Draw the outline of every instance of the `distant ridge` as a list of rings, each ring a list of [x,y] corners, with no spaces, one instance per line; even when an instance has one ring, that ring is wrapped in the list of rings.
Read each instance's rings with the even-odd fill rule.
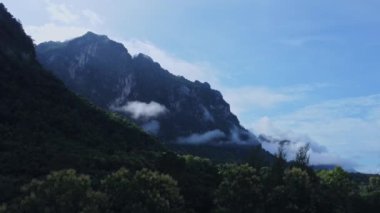
[[[171,143],[191,143],[195,144],[210,143],[221,144],[225,143],[259,145],[257,137],[241,126],[236,116],[231,113],[229,104],[223,98],[221,93],[211,88],[208,83],[202,83],[198,81],[192,82],[180,76],[175,76],[155,62],[148,56],[142,54],[132,57],[122,44],[111,40],[106,36],[96,34],[92,32],[88,32],[82,36],[63,42],[46,42],[37,46],[37,53],[39,61],[65,83],[68,88],[80,95],[87,98],[92,102],[102,108],[118,112],[132,119],[143,128],[163,141]]]

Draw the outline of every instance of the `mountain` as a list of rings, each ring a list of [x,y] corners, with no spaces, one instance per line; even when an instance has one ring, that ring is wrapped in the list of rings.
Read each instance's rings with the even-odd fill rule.
[[[34,45],[30,37],[26,35],[20,23],[8,12],[4,5],[0,3],[0,169],[0,203],[13,197],[24,183],[28,182],[33,178],[45,175],[51,171],[67,168],[73,168],[91,174],[97,174],[118,169],[123,166],[133,169],[145,167],[150,168],[154,164],[157,154],[164,150],[158,142],[135,125],[111,113],[107,113],[75,95],[66,88],[63,83],[42,67],[36,59]]]
[[[88,32],[83,36],[63,42],[50,42],[42,43],[36,47],[38,59],[45,68],[52,71],[57,77],[63,81],[68,88],[79,95],[89,99],[93,103],[102,108],[120,113],[132,119],[140,126],[148,132],[169,143],[200,144],[204,143],[219,144],[258,144],[256,137],[240,125],[236,116],[230,111],[230,107],[220,92],[212,89],[208,83],[202,83],[198,81],[192,82],[180,76],[176,76],[164,69],[148,56],[142,54],[132,57],[123,45],[112,40],[105,36]]]

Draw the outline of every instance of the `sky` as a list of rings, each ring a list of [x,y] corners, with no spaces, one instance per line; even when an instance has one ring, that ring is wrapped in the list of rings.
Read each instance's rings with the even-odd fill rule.
[[[209,82],[214,89],[219,89],[243,125],[256,134],[266,134],[276,138],[287,138],[295,142],[288,149],[290,157],[301,144],[311,143],[311,163],[338,164],[361,172],[380,173],[380,61],[378,57],[380,53],[380,0],[320,0],[316,1],[294,0],[195,0],[188,1],[168,0],[80,0],[1,0],[11,13],[20,20],[28,34],[38,43],[49,40],[65,40],[82,35],[88,31],[107,35],[112,39],[123,43],[131,54],[144,53],[150,56],[173,74],[184,76],[189,79]],[[263,147],[271,151],[276,149],[268,145]]]

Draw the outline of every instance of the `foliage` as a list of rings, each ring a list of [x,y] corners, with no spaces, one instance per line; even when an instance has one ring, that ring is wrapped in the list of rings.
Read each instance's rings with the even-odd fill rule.
[[[11,202],[0,206],[0,212],[84,212],[107,212],[111,213],[122,212],[256,212],[269,213],[282,212],[287,213],[328,212],[376,212],[379,208],[380,195],[379,190],[379,175],[369,178],[368,184],[362,186],[359,195],[357,186],[353,183],[348,174],[340,168],[329,171],[320,171],[317,176],[321,184],[314,183],[306,170],[295,167],[288,167],[284,170],[283,184],[277,185],[271,182],[271,168],[263,167],[258,171],[247,164],[229,164],[219,165],[216,176],[210,174],[215,167],[210,160],[192,156],[179,156],[179,159],[184,159],[186,163],[182,175],[177,178],[183,182],[179,185],[171,176],[145,169],[134,172],[124,168],[105,176],[99,183],[92,177],[78,174],[72,169],[53,172],[41,179],[35,179],[23,187],[23,193]],[[182,197],[181,191],[187,196]]]
[[[361,206],[367,207],[363,209],[363,211],[370,212],[375,212],[379,210],[380,208],[380,176],[374,176],[369,178],[369,182],[368,185],[363,186],[361,191],[361,195],[363,199],[363,205]]]
[[[48,213],[53,212],[74,212],[90,213],[103,212],[163,212],[182,212],[183,200],[181,195],[177,186],[177,182],[167,175],[145,169],[138,171],[133,174],[126,169],[122,168],[121,169],[105,177],[97,191],[93,190],[93,183],[90,177],[86,175],[78,175],[75,170],[70,169],[50,173],[46,178],[39,180],[33,180],[28,184],[23,187],[23,195],[13,201],[12,204],[11,212],[44,212]],[[0,209],[3,213],[7,208],[4,204]]]
[[[371,177],[369,178],[369,182],[367,190],[370,192],[380,191],[380,177],[378,176],[374,176],[376,177]]]
[[[183,203],[183,199],[179,192],[179,188],[177,186],[177,182],[168,175],[161,174],[157,172],[150,171],[146,169],[137,172],[136,173],[133,179],[133,184],[132,184],[136,198],[135,202],[133,204],[133,212],[163,212],[161,213],[170,212],[180,212]]]
[[[157,168],[161,171],[170,175],[178,181],[178,185],[181,189],[181,192],[185,200],[185,205],[188,209],[192,209],[196,212],[209,212],[213,207],[214,192],[219,184],[219,177],[217,167],[211,160],[190,155],[186,155],[180,156],[172,152],[167,152],[161,155],[157,163]]]
[[[218,173],[217,167],[208,159],[198,157],[190,155],[186,155],[181,158],[185,161],[184,171],[181,175],[177,177],[179,182],[179,186],[181,187],[181,191],[185,199],[185,204],[188,209],[192,209],[196,212],[208,212],[212,210],[214,206],[213,203],[214,197],[214,193],[220,181],[220,177]]]
[[[232,143],[220,145],[211,144],[207,143],[201,144],[185,144],[169,143],[164,145],[169,149],[177,153],[183,155],[192,155],[210,159],[215,163],[242,163],[249,162],[253,167],[270,166],[276,158],[272,154],[265,150],[260,146],[244,145]]]
[[[281,142],[280,143],[280,147],[279,145],[278,150],[275,157],[276,157],[272,166],[271,175],[272,180],[270,181],[275,185],[281,185],[283,182],[283,176],[285,169],[287,165],[286,158],[286,152],[284,146],[285,142],[287,142],[288,141],[283,141]]]
[[[245,157],[247,158],[245,159],[249,164],[255,168],[260,169],[261,167],[270,166],[275,160],[275,156],[274,156],[268,152],[267,151],[263,151],[261,146],[254,146],[256,147],[252,147],[250,151],[249,157]]]
[[[126,212],[130,211],[129,207],[126,202],[132,200],[134,195],[130,191],[131,183],[133,175],[125,168],[122,168],[117,171],[106,177],[101,183],[102,187],[102,191],[104,191],[109,197],[109,207],[112,211],[117,212]]]
[[[322,186],[321,186],[324,193],[322,197],[324,199],[323,204],[324,206],[329,208],[331,212],[349,212],[352,207],[353,202],[351,202],[356,196],[358,192],[357,186],[350,178],[347,172],[345,172],[342,168],[338,167],[334,169],[329,171],[324,170],[318,173]]]
[[[354,183],[350,180],[348,173],[344,171],[341,167],[338,167],[334,169],[329,171],[325,170],[319,172],[318,175],[320,177],[321,183],[330,189],[334,192],[343,197],[351,194],[354,193],[355,189]]]
[[[177,182],[167,175],[162,174],[145,169],[138,171],[133,175],[126,169],[122,168],[116,172],[106,177],[102,182],[102,187],[104,191],[109,197],[109,206],[111,211],[116,212],[180,212],[183,201],[177,186]]]
[[[310,146],[311,145],[307,144],[301,147],[300,147],[296,154],[295,163],[295,165],[302,168],[306,168],[309,164],[309,157],[308,152],[310,148]]]
[[[313,198],[313,186],[310,180],[308,173],[299,168],[292,168],[286,170],[283,179],[284,179],[286,196],[286,212],[311,212],[315,211],[314,207]]]
[[[24,193],[25,193],[16,209],[21,212],[58,212],[101,212],[101,209],[107,201],[104,194],[98,192],[94,192],[91,187],[91,181],[89,176],[81,175],[76,174],[75,170],[61,170],[63,171],[53,172],[47,176],[45,180],[34,180],[23,188]]]
[[[260,181],[260,178],[257,174],[255,169],[246,164],[239,165],[229,164],[221,167],[219,172],[222,177],[222,180],[216,192],[215,197],[215,201],[220,212],[260,212],[262,208],[262,203],[263,199],[262,194],[263,187]]]

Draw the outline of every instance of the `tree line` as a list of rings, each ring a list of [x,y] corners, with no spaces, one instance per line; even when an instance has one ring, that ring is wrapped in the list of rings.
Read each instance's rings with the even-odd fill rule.
[[[55,171],[44,177],[33,180],[21,188],[20,196],[7,204],[1,205],[0,212],[130,212],[213,212],[223,213],[236,212],[240,213],[251,212],[263,213],[292,212],[327,212],[336,213],[367,212],[378,212],[380,205],[380,177],[375,175],[369,178],[368,182],[358,182],[353,180],[349,174],[339,167],[332,170],[324,170],[316,172],[309,166],[308,145],[300,148],[294,160],[289,163],[285,161],[285,151],[281,145],[272,166],[259,166],[258,161],[242,164],[215,164],[210,160],[189,155],[180,156],[170,152],[164,153],[156,162],[156,171],[151,169],[129,170],[123,167],[112,173],[101,176],[97,175],[93,176],[81,174],[72,169]]]

